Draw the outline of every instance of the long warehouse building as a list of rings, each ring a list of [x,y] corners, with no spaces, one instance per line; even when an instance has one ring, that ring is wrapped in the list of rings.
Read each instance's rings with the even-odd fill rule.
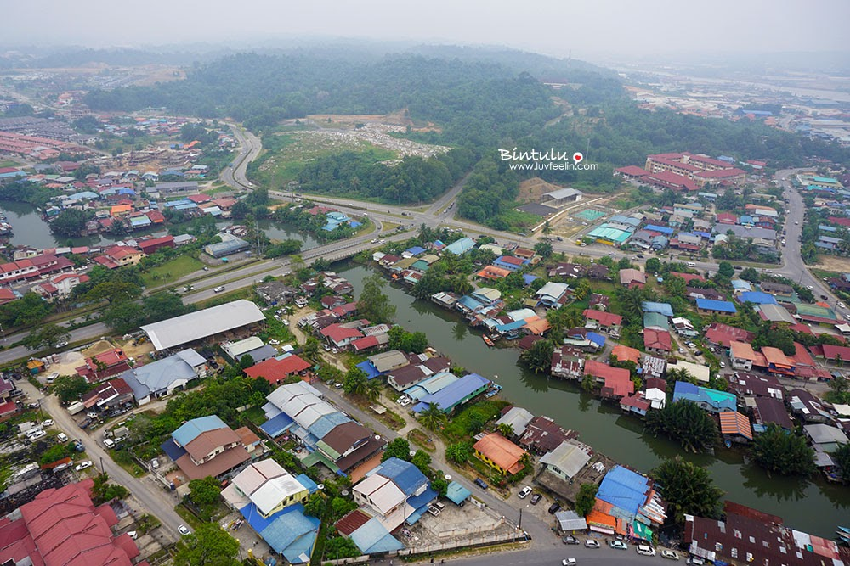
[[[234,330],[248,325],[260,322],[265,319],[264,315],[255,304],[247,300],[237,300],[231,302],[147,325],[141,327],[151,341],[157,351],[165,350],[183,345],[228,331]]]

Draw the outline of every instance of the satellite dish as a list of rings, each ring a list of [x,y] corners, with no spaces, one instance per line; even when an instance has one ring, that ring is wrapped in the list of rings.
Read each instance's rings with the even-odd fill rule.
[[[343,497],[347,497],[349,494],[350,493],[349,490],[343,490],[342,489],[341,494]]]
[[[323,490],[325,486],[323,485],[325,484],[318,484],[317,486],[317,490]]]

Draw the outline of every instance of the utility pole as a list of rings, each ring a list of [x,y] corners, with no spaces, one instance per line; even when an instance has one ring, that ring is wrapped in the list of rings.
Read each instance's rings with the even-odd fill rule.
[[[518,525],[518,529],[522,529],[522,509],[520,506],[519,513],[519,518]]]

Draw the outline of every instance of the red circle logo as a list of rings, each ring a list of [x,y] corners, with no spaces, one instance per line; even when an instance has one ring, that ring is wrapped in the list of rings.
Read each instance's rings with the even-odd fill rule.
[[[574,161],[577,163],[582,161],[583,160],[583,156],[582,154],[577,152],[573,156]]]

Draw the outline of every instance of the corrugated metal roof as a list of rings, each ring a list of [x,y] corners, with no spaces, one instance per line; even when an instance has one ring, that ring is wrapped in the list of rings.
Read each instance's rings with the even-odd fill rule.
[[[185,447],[202,433],[216,429],[229,428],[219,416],[215,415],[209,415],[211,416],[199,417],[191,420],[182,425],[172,433],[172,437],[180,446]]]
[[[351,539],[360,550],[365,554],[392,552],[405,548],[398,540],[391,536],[387,530],[377,519],[373,518],[359,528],[351,534]]]
[[[167,349],[233,329],[264,320],[264,315],[254,303],[246,300],[237,300],[232,302],[162,321],[143,326],[142,330],[146,333],[157,350]]]

